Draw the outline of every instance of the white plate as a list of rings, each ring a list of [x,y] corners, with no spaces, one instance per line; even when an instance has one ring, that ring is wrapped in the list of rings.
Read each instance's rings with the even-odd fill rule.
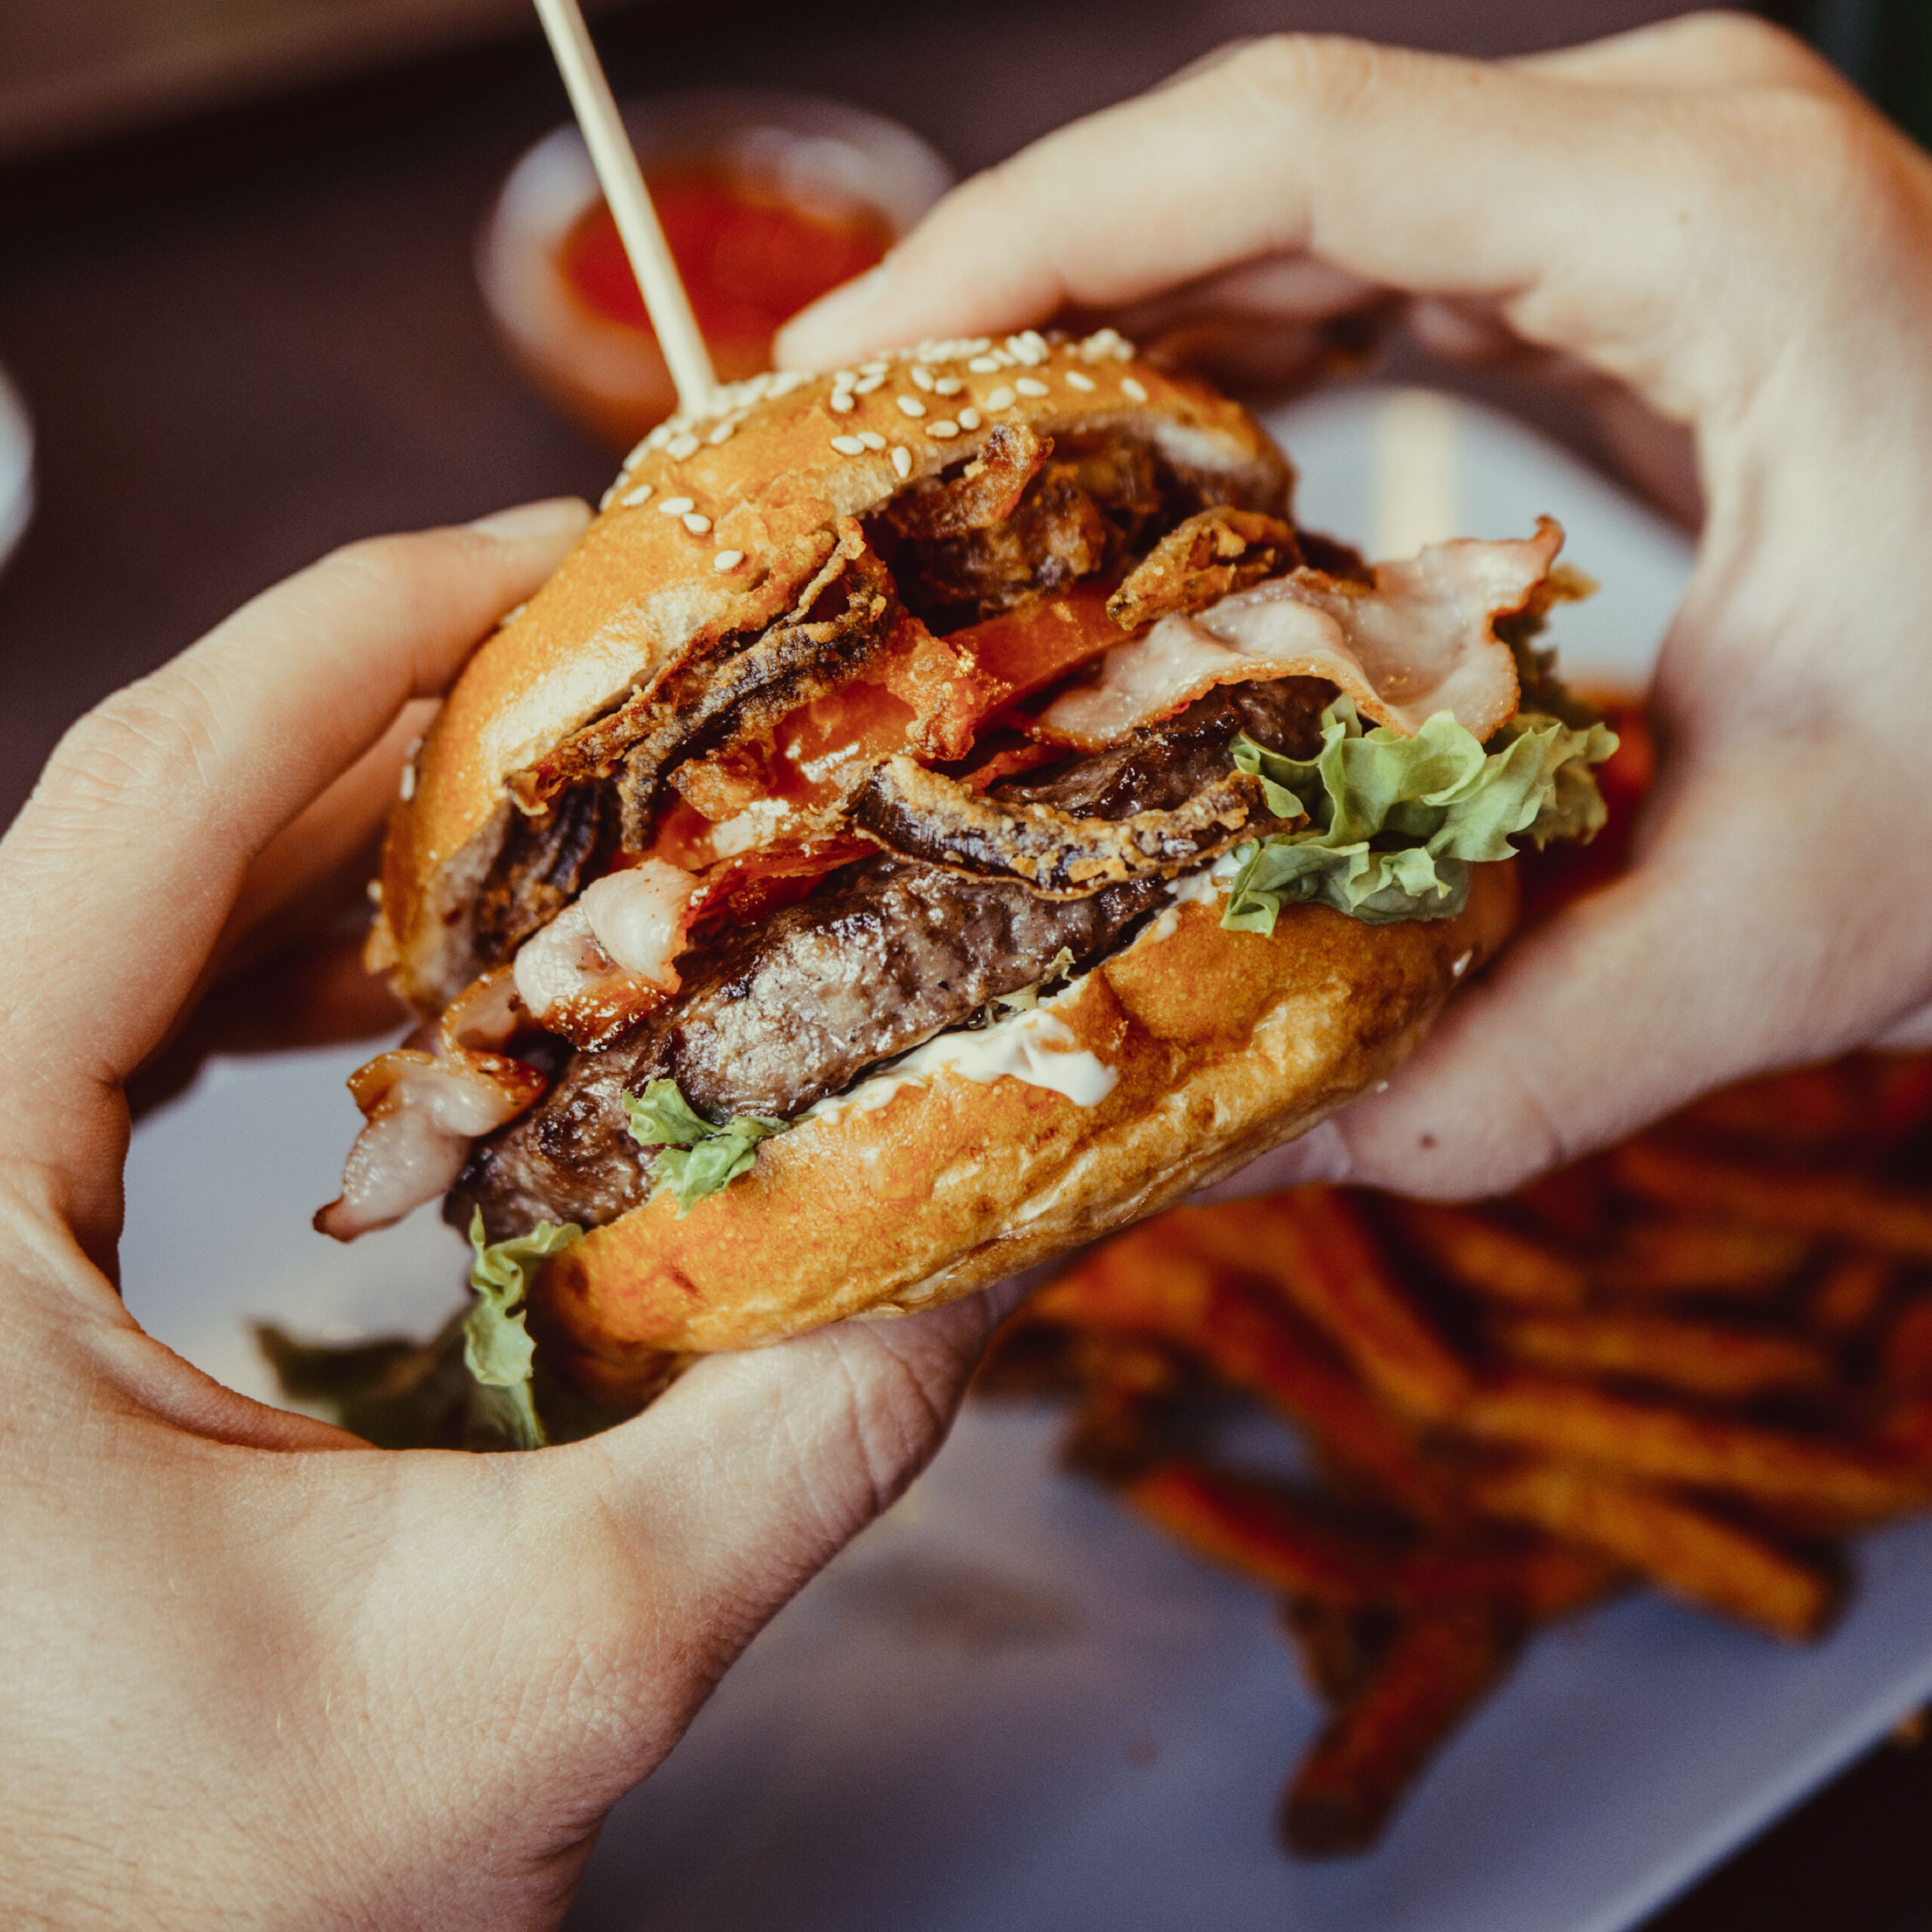
[[[1203,1568],[1051,1464],[1057,1417],[985,1406],[969,1412],[932,1472],[759,1638],[664,1768],[613,1815],[568,1923],[577,1932],[1067,1932],[1306,1927],[1353,1932],[1610,1932],[1633,1924],[1932,1694],[1932,1522],[1869,1540],[1856,1603],[1829,1641],[1790,1651],[1642,1597],[1546,1635],[1442,1755],[1373,1857],[1330,1866],[1292,1863],[1274,1848],[1270,1817],[1281,1780],[1318,1721],[1260,1592]],[[459,1292],[460,1244],[429,1214],[346,1251],[309,1233],[306,1217],[329,1192],[356,1118],[339,1083],[355,1057],[337,1052],[223,1066],[137,1135],[130,1165],[125,1264],[128,1305],[162,1338],[240,1387],[268,1392],[241,1326],[252,1315],[344,1336],[401,1323],[426,1332]],[[1684,543],[1537,438],[1480,414],[1355,391],[1291,412],[1280,426],[1304,469],[1303,515],[1344,534],[1435,518],[1483,534],[1519,534],[1546,508],[1571,529],[1571,556],[1607,584],[1598,602],[1560,617],[1575,661],[1598,678],[1638,678],[1682,583]],[[1421,480],[1378,476],[1378,454],[1418,465]]]
[[[33,438],[31,423],[24,405],[4,370],[0,370],[0,566],[3,566],[24,532],[33,507]]]

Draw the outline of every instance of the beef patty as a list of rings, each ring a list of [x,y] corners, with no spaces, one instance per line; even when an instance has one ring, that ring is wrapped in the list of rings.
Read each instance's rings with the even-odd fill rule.
[[[1081,900],[1048,900],[1016,884],[988,882],[883,855],[837,873],[817,894],[707,951],[678,998],[611,1050],[571,1054],[540,1106],[477,1146],[445,1205],[446,1217],[461,1226],[479,1207],[492,1240],[528,1229],[542,1218],[599,1226],[639,1204],[648,1194],[651,1155],[630,1138],[621,1101],[659,1077],[674,1078],[691,1106],[715,1121],[747,1113],[789,1118],[943,1029],[964,1023],[991,999],[1038,983],[1064,951],[1082,968],[1115,949],[1168,894],[1161,879],[1112,886]],[[1318,716],[1333,688],[1321,680],[1292,678],[1215,691],[1174,720],[1142,730],[1115,749],[1076,759],[1042,780],[998,786],[1000,797],[1107,819],[1178,805],[1228,771],[1229,740],[1241,729],[1269,748],[1306,757],[1318,745]]]

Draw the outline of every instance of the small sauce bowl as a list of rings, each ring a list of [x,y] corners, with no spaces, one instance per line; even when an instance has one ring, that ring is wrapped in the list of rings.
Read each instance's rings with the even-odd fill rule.
[[[735,380],[770,367],[771,339],[780,324],[820,294],[872,266],[952,183],[953,171],[930,146],[898,123],[838,103],[778,91],[694,91],[641,100],[626,106],[623,117],[721,380]],[[615,449],[626,449],[675,407],[675,392],[580,134],[565,126],[528,150],[509,174],[478,236],[477,272],[491,316],[515,358],[545,395]]]

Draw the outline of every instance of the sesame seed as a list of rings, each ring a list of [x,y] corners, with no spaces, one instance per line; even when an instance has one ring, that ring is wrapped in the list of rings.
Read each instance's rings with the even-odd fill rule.
[[[916,364],[909,368],[909,374],[915,386],[927,392],[932,392],[935,386],[934,379],[928,368]]]
[[[1092,377],[1078,371],[1068,371],[1065,378],[1070,386],[1081,392],[1093,392],[1097,387],[1097,384]]]
[[[605,491],[600,497],[598,507],[600,512],[608,509],[617,494],[619,485],[622,480],[621,477]]]
[[[712,527],[711,518],[694,511],[684,514],[681,519],[685,527],[692,534],[700,536],[708,534]]]
[[[933,385],[934,392],[942,396],[950,396],[959,393],[964,386],[961,379],[955,376],[947,375],[934,379]]]
[[[907,417],[916,419],[926,415],[926,405],[918,398],[902,394],[895,398],[899,409]]]
[[[883,369],[867,372],[854,386],[854,392],[860,395],[869,395],[878,389],[885,379]]]
[[[694,500],[685,496],[675,496],[663,500],[658,506],[660,513],[666,516],[677,516],[684,515],[694,509]]]
[[[841,368],[832,373],[832,380],[835,387],[848,387],[857,380],[857,371]]]
[[[688,432],[677,435],[666,445],[666,454],[674,460],[681,460],[695,454],[700,446],[699,438]]]
[[[626,494],[620,500],[626,507],[636,507],[645,503],[652,495],[654,485],[645,484]]]
[[[909,476],[912,467],[911,452],[903,445],[894,448],[891,459],[895,472],[902,479]]]
[[[1131,376],[1122,379],[1121,384],[1121,392],[1135,402],[1145,404],[1148,400],[1148,392],[1143,384]]]
[[[969,407],[958,411],[958,421],[961,429],[969,431],[975,431],[981,426],[983,419],[977,408]]]
[[[1002,382],[986,399],[986,408],[996,412],[1003,409],[1011,409],[1013,406],[1013,392]]]
[[[840,434],[830,438],[831,448],[844,456],[856,456],[864,452],[866,445],[858,435]]]
[[[413,763],[405,763],[401,774],[398,789],[401,801],[405,804],[412,800],[417,788],[417,773]]]
[[[856,408],[856,401],[853,392],[846,389],[838,389],[833,392],[829,398],[829,406],[834,411],[839,413],[849,413]]]
[[[971,373],[983,374],[997,373],[1001,365],[989,355],[981,355],[973,357],[966,365]]]
[[[365,888],[366,897],[371,905],[380,906],[383,901],[383,886],[380,878],[371,878],[367,883]]]
[[[881,451],[886,448],[886,438],[880,432],[868,429],[857,432],[857,439],[864,448],[875,452]]]
[[[960,432],[960,426],[956,421],[942,419],[930,423],[927,430],[928,435],[936,439],[947,440],[956,437]]]
[[[1032,398],[1044,397],[1050,394],[1049,385],[1034,377],[1022,377],[1017,379],[1014,386],[1020,395]]]
[[[736,421],[728,418],[712,431],[706,440],[712,446],[721,445],[729,439],[736,428]]]
[[[724,549],[716,552],[712,562],[714,571],[724,572],[731,570],[743,561],[744,553],[736,549]]]
[[[868,361],[860,365],[860,373],[862,377],[868,378],[882,376],[888,371],[891,365],[888,359],[880,358]]]
[[[808,379],[804,374],[793,370],[777,373],[772,378],[767,393],[775,398],[789,393]]]
[[[625,458],[623,468],[626,472],[635,467],[650,451],[658,446],[648,436],[635,445]]]

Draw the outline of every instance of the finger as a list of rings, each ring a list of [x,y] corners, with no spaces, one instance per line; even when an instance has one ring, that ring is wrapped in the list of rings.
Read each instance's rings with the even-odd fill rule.
[[[1568,350],[1671,402],[1676,414],[1746,393],[1775,345],[1733,343],[1723,358],[1690,353],[1685,337],[1767,300],[1776,253],[1758,229],[1792,217],[1791,191],[1809,192],[1787,155],[1777,195],[1762,192],[1764,135],[1748,131],[1759,115],[1674,112],[1667,98],[1558,80],[1536,72],[1333,39],[1278,35],[1191,78],[1069,127],[952,192],[880,268],[794,320],[780,341],[782,359],[801,366],[835,361],[882,343],[1004,330],[1072,307],[1107,311],[1265,255],[1307,255],[1361,280],[1397,290],[1491,300],[1519,334]],[[1672,372],[1681,369],[1712,390],[1687,400]]]
[[[11,991],[4,1026],[12,1066],[26,1069],[23,1091],[0,1137],[77,1174],[114,1148],[125,1116],[95,1108],[165,1036],[202,973],[252,866],[289,824],[382,736],[405,702],[438,693],[494,619],[541,583],[583,527],[589,512],[575,502],[534,505],[476,525],[352,546],[258,598],[179,659],[106,701],[68,732],[0,851],[0,968]]]
[[[1589,42],[1518,57],[1509,63],[1524,72],[1600,86],[1672,88],[1762,86],[1792,87],[1826,96],[1845,97],[1852,91],[1835,69],[1798,38],[1760,19],[1736,13],[1714,11],[1679,17]]]

